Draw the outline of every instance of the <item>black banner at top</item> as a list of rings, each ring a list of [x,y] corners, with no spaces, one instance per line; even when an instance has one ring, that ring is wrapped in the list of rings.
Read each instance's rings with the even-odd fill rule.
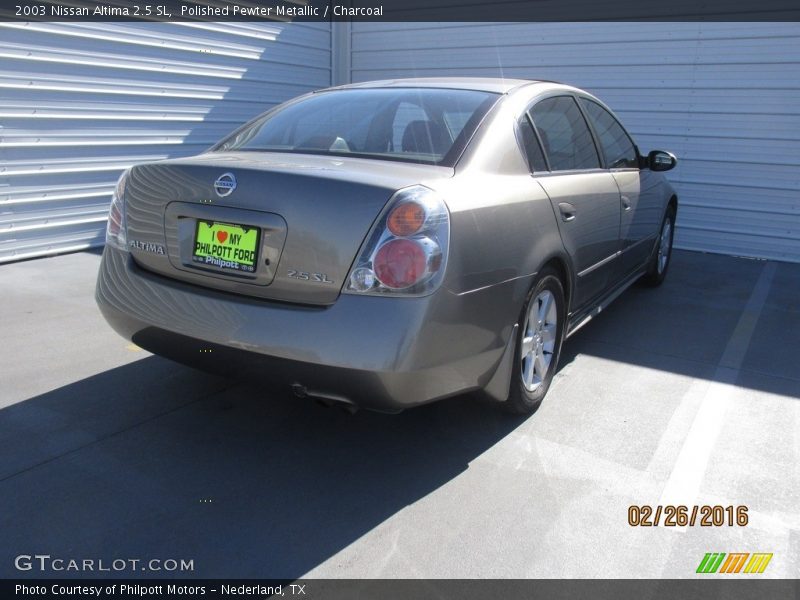
[[[460,0],[33,0],[0,0],[0,20],[68,22],[160,21],[173,22],[202,21],[270,21],[327,22],[338,21],[369,22],[501,22],[652,21],[800,21],[800,5],[797,0]]]

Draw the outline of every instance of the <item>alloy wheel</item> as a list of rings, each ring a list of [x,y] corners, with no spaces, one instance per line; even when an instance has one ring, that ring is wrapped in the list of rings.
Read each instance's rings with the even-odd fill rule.
[[[552,361],[556,343],[558,314],[555,297],[549,290],[543,290],[531,301],[526,317],[521,344],[521,373],[523,385],[528,392],[534,392],[545,380]]]
[[[659,243],[657,262],[657,268],[659,274],[663,273],[666,267],[670,254],[672,239],[672,219],[668,217],[665,221],[663,226]]]

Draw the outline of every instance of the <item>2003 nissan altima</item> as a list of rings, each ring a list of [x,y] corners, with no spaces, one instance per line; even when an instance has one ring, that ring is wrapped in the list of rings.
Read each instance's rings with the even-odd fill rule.
[[[308,94],[266,112],[199,156],[134,166],[120,178],[112,202],[96,297],[105,318],[119,333],[152,352],[205,369],[227,369],[292,389],[298,395],[390,412],[468,391],[480,391],[517,413],[533,412],[545,396],[557,366],[562,341],[638,279],[659,285],[669,266],[678,199],[661,173],[677,164],[674,155],[656,150],[644,157],[610,110],[596,98],[574,87],[542,81],[461,78],[400,80],[356,84]]]

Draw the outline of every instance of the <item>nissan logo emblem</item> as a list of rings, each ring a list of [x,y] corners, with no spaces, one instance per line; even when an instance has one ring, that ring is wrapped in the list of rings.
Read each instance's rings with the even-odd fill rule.
[[[214,187],[216,194],[220,197],[224,197],[229,195],[236,189],[237,185],[235,176],[231,173],[223,173],[214,183]]]

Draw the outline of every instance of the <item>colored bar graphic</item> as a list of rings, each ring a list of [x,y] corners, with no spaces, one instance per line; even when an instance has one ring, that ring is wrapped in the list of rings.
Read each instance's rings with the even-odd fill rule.
[[[750,553],[730,553],[720,569],[720,573],[726,573],[730,574],[735,573],[739,573]]]
[[[703,573],[707,572],[705,570],[706,566],[710,559],[711,555],[710,553],[706,553],[704,557],[699,565],[696,570],[696,573]]]
[[[706,553],[696,571],[698,573],[716,573],[720,565],[726,554],[724,553]]]
[[[728,553],[706,553],[697,568],[695,573],[710,574],[718,573],[721,574],[737,574],[741,572],[749,574],[759,574],[764,572],[773,557],[773,553]]]
[[[772,553],[754,553],[744,570],[745,573],[763,573],[770,561],[773,555]]]

